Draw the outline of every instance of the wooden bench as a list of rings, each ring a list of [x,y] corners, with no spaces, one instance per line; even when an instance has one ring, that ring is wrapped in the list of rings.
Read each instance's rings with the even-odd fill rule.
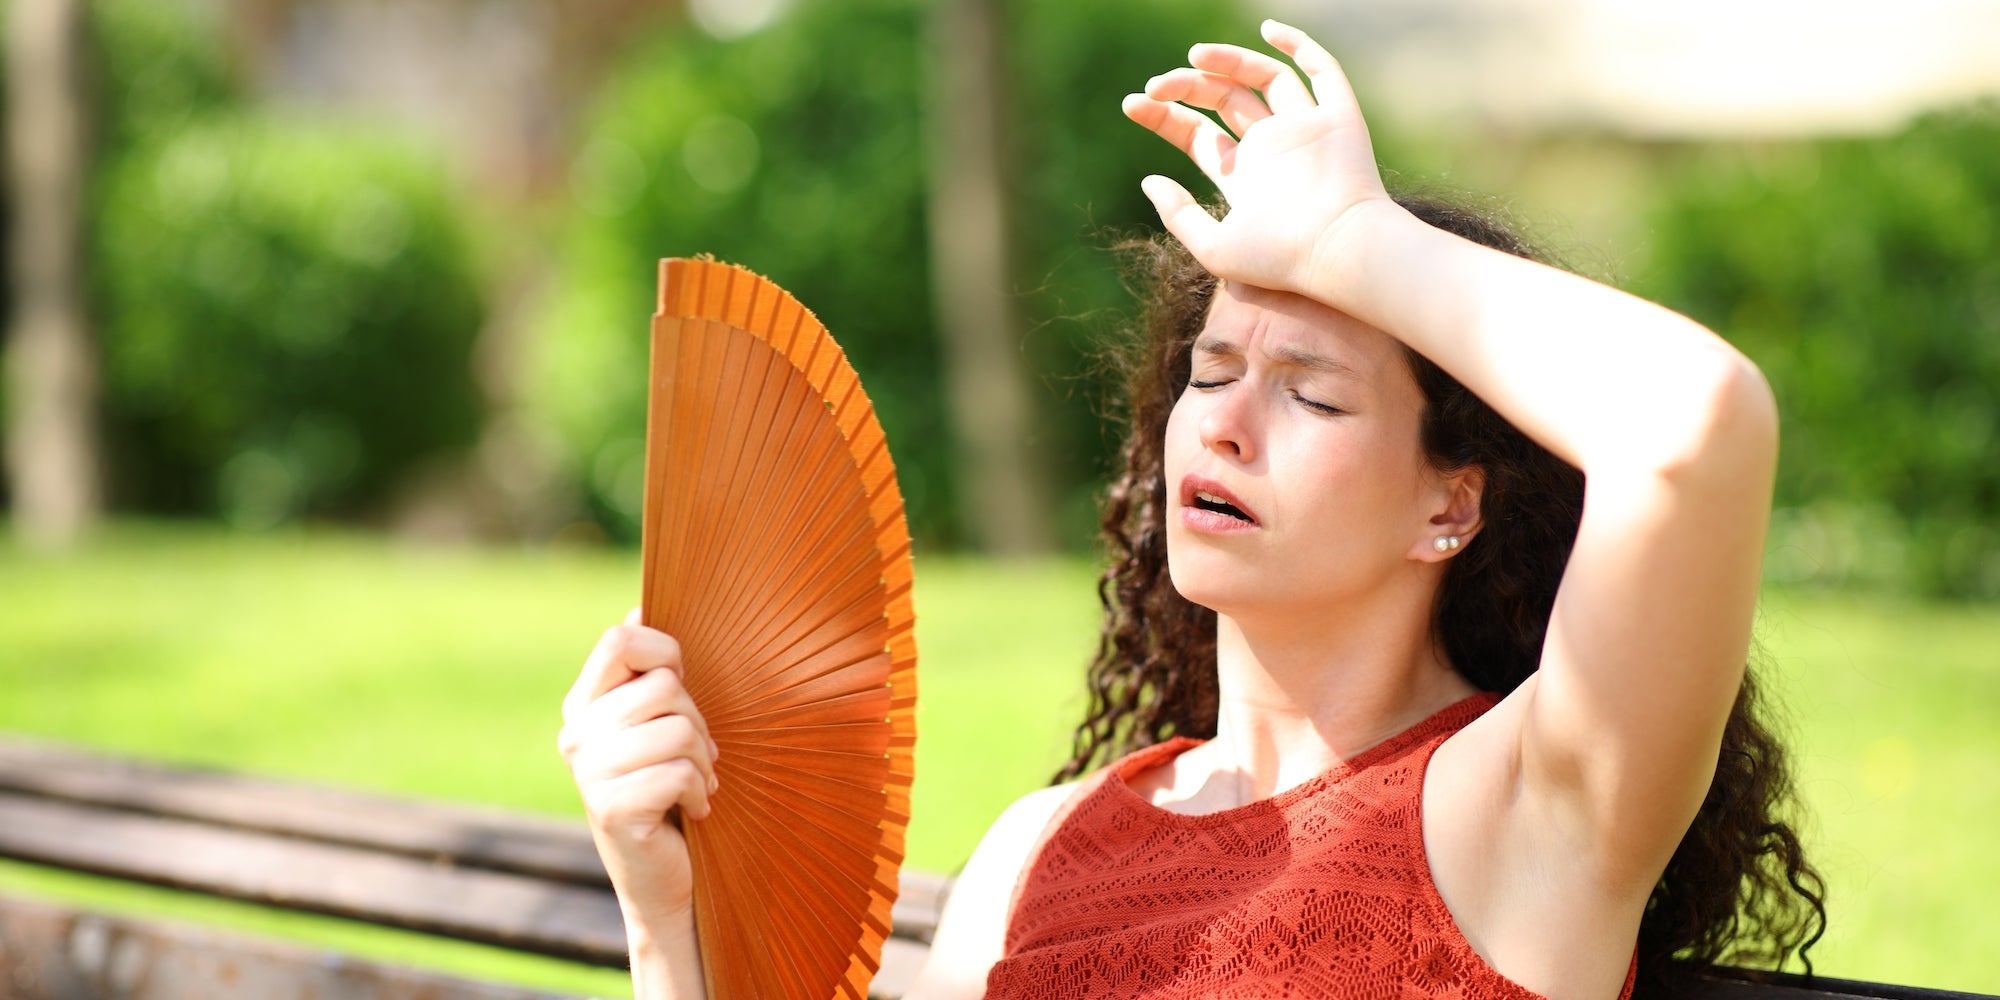
[[[0,857],[381,924],[608,967],[626,967],[622,917],[586,827],[578,822],[130,761],[43,743],[0,738]],[[0,901],[0,997],[98,995],[90,992],[29,994],[21,982],[65,982],[109,974],[105,956],[122,946],[125,966],[158,967],[182,978],[226,963],[348,984],[368,979],[383,996],[398,983],[421,985],[437,998],[545,997],[549,994],[451,981],[358,961],[332,962],[317,952],[80,914],[59,907]],[[876,989],[882,997],[900,996],[921,964],[947,882],[942,877],[906,871]],[[267,997],[268,989],[214,984],[185,996]],[[178,950],[210,955],[207,964],[189,962]]]
[[[608,967],[626,965],[621,916],[587,830],[582,823],[131,761],[44,743],[0,738],[0,857],[409,929]],[[100,997],[164,1000],[183,998],[366,997],[447,1000],[555,1000],[554,994],[466,980],[231,934],[90,913],[63,906],[0,898],[0,997],[36,1000]],[[1701,975],[1687,995],[1725,1000],[1800,1000],[1833,997],[1945,1000],[1973,994],[1724,970]],[[900,998],[922,961],[950,882],[941,876],[906,871],[874,996]]]

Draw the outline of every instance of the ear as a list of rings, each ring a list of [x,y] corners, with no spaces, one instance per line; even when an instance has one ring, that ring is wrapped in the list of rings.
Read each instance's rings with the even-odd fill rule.
[[[1433,512],[1425,525],[1425,532],[1414,541],[1409,556],[1418,561],[1440,563],[1453,557],[1472,541],[1483,525],[1482,504],[1486,475],[1483,467],[1474,465],[1453,473],[1437,475]],[[1441,549],[1439,540],[1445,540]]]

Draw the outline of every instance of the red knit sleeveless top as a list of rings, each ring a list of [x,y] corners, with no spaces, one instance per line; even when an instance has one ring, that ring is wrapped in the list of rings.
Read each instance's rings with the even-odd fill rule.
[[[1426,765],[1441,742],[1498,702],[1493,694],[1471,696],[1303,784],[1263,801],[1210,814],[1186,815],[1158,808],[1127,786],[1126,779],[1165,763],[1199,742],[1183,737],[1130,754],[1086,781],[1051,821],[1015,888],[1003,957],[988,974],[988,1000],[1032,1000],[1326,997],[1377,1000],[1423,997],[1518,1000],[1541,996],[1505,978],[1476,954],[1453,921],[1431,878],[1421,833],[1421,792]],[[1636,960],[1619,999],[1632,994]]]

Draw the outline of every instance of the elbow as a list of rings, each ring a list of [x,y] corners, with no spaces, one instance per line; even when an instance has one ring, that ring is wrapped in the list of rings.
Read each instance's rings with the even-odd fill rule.
[[[1720,482],[1741,487],[1760,484],[1767,490],[1776,470],[1779,418],[1775,397],[1767,379],[1752,361],[1733,351],[1724,352],[1711,372],[1698,382],[1684,431],[1663,457],[1659,470],[1666,479]]]
[[[1776,464],[1779,434],[1779,414],[1774,393],[1762,371],[1747,358],[1737,354],[1725,370],[1711,398],[1707,437],[1711,447],[1736,460],[1739,472],[1771,472]]]

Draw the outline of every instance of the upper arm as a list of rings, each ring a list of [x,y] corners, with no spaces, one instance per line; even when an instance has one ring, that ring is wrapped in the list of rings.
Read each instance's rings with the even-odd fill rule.
[[[988,970],[1002,957],[1013,890],[1045,828],[1076,786],[1072,783],[1030,792],[1008,807],[989,829],[953,885],[925,963],[905,1000],[949,1000],[984,996]]]
[[[1556,598],[1540,667],[1520,717],[1520,761],[1522,789],[1582,826],[1578,830],[1611,870],[1644,875],[1648,886],[1682,837],[1713,779],[1721,736],[1741,682],[1749,644],[1776,458],[1776,418],[1768,387],[1746,360],[1713,390],[1712,416],[1681,453],[1620,468],[1587,470],[1589,479],[1579,534]]]

